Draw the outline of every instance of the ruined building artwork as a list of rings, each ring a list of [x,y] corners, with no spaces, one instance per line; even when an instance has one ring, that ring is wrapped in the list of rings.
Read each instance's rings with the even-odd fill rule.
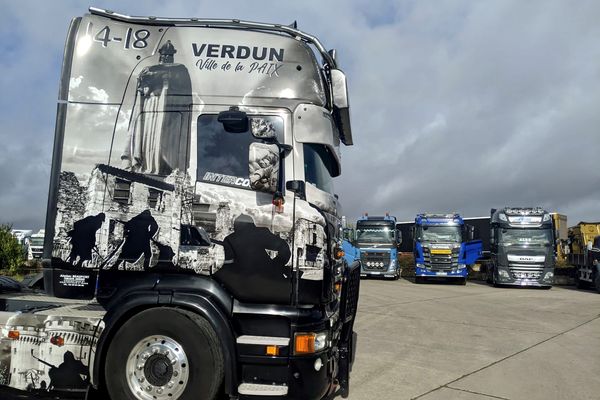
[[[293,228],[289,218],[274,213],[270,197],[277,189],[279,174],[279,147],[275,144],[260,143],[282,134],[269,117],[250,117],[250,134],[255,139],[245,151],[249,156],[242,187],[233,187],[223,180],[226,175],[209,172],[205,175],[220,176],[217,186],[203,183],[190,173],[192,88],[189,72],[185,66],[175,62],[177,50],[168,40],[160,49],[157,63],[141,69],[129,92],[131,110],[123,110],[129,119],[124,131],[116,131],[115,143],[125,143],[114,148],[106,162],[93,164],[82,158],[75,164],[79,171],[64,170],[60,173],[52,257],[54,265],[66,268],[85,268],[135,271],[152,270],[188,272],[210,276],[229,263],[226,238],[236,231],[235,222],[242,214],[251,218],[245,222],[260,229],[267,228],[291,248],[300,248],[296,259],[281,256],[281,250],[256,246],[262,253],[268,255],[277,274],[284,274],[296,262],[303,279],[317,280],[323,277],[325,238],[322,217],[307,204],[298,203],[296,214],[299,219]],[[65,127],[65,145],[72,138],[83,134],[76,123]],[[269,201],[257,207],[257,196],[262,196]],[[84,118],[95,118],[92,112]]]
[[[2,338],[0,342],[0,384],[23,390],[36,391],[54,391],[80,389],[85,389],[89,381],[88,365],[93,355],[89,353],[94,347],[102,329],[99,325],[99,319],[89,319],[60,317],[26,313],[13,315],[2,328]],[[18,339],[13,340],[6,338],[9,330],[17,330],[21,333]]]

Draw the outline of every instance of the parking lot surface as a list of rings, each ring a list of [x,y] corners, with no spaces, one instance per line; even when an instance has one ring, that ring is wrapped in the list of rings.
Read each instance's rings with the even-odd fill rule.
[[[484,284],[468,282],[466,286],[450,284],[429,284],[417,285],[408,280],[388,281],[368,279],[361,282],[360,304],[355,329],[359,336],[355,363],[351,378],[350,400],[370,399],[473,400],[498,399],[523,400],[578,399],[600,400],[600,295],[594,291],[577,290],[573,287],[555,287],[550,290],[512,288],[494,288]]]

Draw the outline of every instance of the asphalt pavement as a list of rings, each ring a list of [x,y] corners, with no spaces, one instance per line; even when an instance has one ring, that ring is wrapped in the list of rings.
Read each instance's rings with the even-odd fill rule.
[[[500,399],[505,400],[600,399],[600,294],[590,290],[578,290],[573,287],[555,287],[550,290],[518,288],[494,288],[482,283],[468,282],[466,286],[451,284],[415,284],[408,280],[390,281],[368,279],[361,281],[360,304],[355,328],[359,336],[355,365],[351,377],[350,400],[394,399],[445,400],[479,400]]]
[[[416,284],[404,279],[398,281],[366,279],[362,281],[359,309],[355,328],[359,336],[355,363],[351,378],[350,400],[400,400],[404,399],[435,400],[555,400],[600,400],[600,294],[590,290],[578,290],[573,287],[555,287],[550,290],[511,288],[494,288],[485,284],[468,282],[466,286],[451,284]],[[4,389],[0,394],[2,400],[43,399]]]

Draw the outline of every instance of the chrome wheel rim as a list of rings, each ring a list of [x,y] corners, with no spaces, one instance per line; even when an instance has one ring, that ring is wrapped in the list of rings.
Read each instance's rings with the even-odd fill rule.
[[[160,335],[146,337],[135,345],[128,356],[126,366],[127,382],[132,394],[139,400],[149,400],[178,399],[183,393],[187,385],[189,377],[189,366],[187,357],[181,345],[172,338]]]

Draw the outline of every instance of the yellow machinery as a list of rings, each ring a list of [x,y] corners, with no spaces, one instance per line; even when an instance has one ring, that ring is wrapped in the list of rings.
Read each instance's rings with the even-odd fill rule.
[[[600,294],[600,223],[593,223],[581,222],[573,227],[569,228],[569,248],[571,252],[568,256],[569,262],[577,268],[576,279],[577,287],[582,288],[588,286],[593,286]]]
[[[568,248],[568,233],[567,216],[556,212],[551,213],[553,221],[555,232],[555,237],[557,240],[556,245],[555,243],[556,249],[557,259],[561,261],[565,262],[567,258]]]
[[[570,243],[570,253],[575,254],[584,254],[586,250],[590,247],[596,237],[600,235],[600,223],[596,223],[580,222],[580,223],[568,229],[568,236]]]

